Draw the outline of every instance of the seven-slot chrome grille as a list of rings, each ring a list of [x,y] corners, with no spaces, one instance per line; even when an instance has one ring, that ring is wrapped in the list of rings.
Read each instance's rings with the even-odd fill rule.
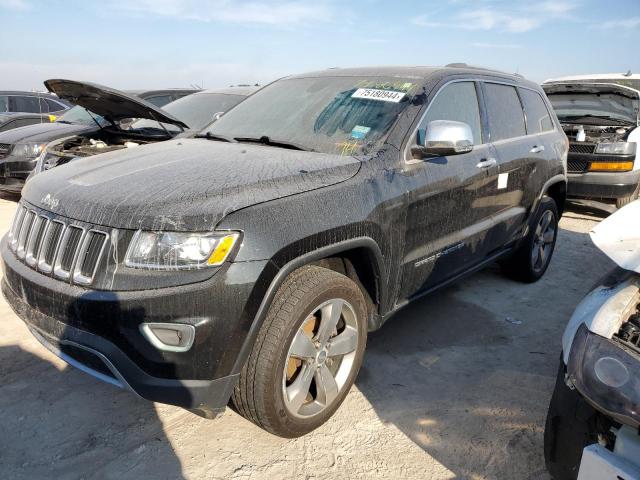
[[[47,275],[52,275],[59,279],[85,286],[91,285],[108,241],[108,233],[76,225],[66,220],[39,213],[20,204],[8,237],[10,248],[20,260],[29,266]]]

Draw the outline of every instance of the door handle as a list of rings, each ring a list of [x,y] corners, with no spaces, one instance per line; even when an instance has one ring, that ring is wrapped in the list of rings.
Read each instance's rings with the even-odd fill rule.
[[[540,153],[544,151],[545,149],[545,147],[543,146],[534,146],[530,151],[530,153]]]
[[[485,169],[496,165],[497,163],[496,159],[494,158],[489,158],[479,162],[477,165],[477,168]]]

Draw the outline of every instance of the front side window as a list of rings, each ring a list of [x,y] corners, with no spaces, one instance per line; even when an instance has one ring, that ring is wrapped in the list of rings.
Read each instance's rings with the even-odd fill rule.
[[[485,100],[491,135],[491,141],[495,142],[526,135],[524,114],[518,94],[515,87],[501,84],[485,83]]]
[[[531,90],[525,89],[520,89],[521,97],[525,106],[527,125],[527,130],[529,134],[535,134],[553,130],[554,126],[548,110],[540,94]]]
[[[414,98],[414,94],[422,83],[420,78],[395,77],[338,76],[331,77],[317,77],[284,79],[276,82],[249,97],[206,129],[204,133],[241,141],[285,144],[306,150],[341,155],[366,154],[385,140],[393,124]]]
[[[0,95],[0,112],[9,112],[9,101],[8,96]]]
[[[437,120],[445,120],[461,122],[465,123],[470,126],[473,133],[474,141],[474,145],[479,145],[483,143],[481,126],[480,113],[475,83],[470,82],[456,82],[444,87],[435,97],[429,106],[426,114],[419,128],[426,129],[429,122]]]

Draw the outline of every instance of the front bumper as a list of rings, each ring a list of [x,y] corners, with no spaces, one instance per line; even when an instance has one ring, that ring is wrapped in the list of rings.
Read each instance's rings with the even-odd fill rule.
[[[583,452],[578,478],[578,480],[640,480],[640,465],[623,458],[598,444],[594,444],[585,448]]]
[[[20,193],[28,177],[37,165],[37,159],[27,159],[20,157],[16,157],[9,155],[0,160],[0,191],[15,193]]]
[[[236,363],[257,309],[252,300],[257,281],[267,262],[247,262],[230,264],[207,281],[178,287],[124,292],[110,292],[90,290],[65,283],[33,270],[18,260],[8,248],[5,239],[0,247],[4,272],[2,291],[9,304],[39,340],[52,351],[71,364],[105,381],[130,390],[148,400],[180,406],[210,418],[225,408],[237,379]],[[196,330],[194,345],[186,352],[171,352],[158,350],[140,332],[140,324],[145,322],[192,323]]]
[[[584,173],[568,173],[568,197],[573,198],[614,199],[622,198],[632,195],[637,189],[640,182],[640,170],[628,172],[620,173],[594,172]]]

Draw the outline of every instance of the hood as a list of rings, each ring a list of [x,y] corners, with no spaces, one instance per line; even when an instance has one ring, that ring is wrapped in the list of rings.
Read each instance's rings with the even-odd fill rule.
[[[58,123],[40,123],[13,129],[0,133],[0,143],[13,144],[24,141],[33,142],[48,142],[62,137],[81,133],[85,132],[98,130],[97,126],[93,127],[92,126]]]
[[[47,89],[61,98],[74,104],[79,105],[112,122],[134,118],[144,118],[178,126],[185,129],[189,128],[186,124],[152,104],[142,99],[111,88],[87,82],[58,79],[51,79],[44,82]]]
[[[624,269],[640,273],[640,221],[640,199],[626,206],[604,220],[595,227],[590,234],[595,245],[619,266]]]
[[[637,100],[640,100],[640,91],[622,85],[602,83],[568,83],[561,82],[557,83],[548,83],[541,85],[547,95],[551,94],[566,93],[603,93],[616,94]]]
[[[34,205],[65,217],[115,228],[186,231],[210,231],[229,213],[256,204],[329,186],[349,179],[359,171],[360,163],[356,158],[254,145],[224,143],[201,139],[180,139],[84,158],[37,175],[28,182],[22,192],[23,199]]]

